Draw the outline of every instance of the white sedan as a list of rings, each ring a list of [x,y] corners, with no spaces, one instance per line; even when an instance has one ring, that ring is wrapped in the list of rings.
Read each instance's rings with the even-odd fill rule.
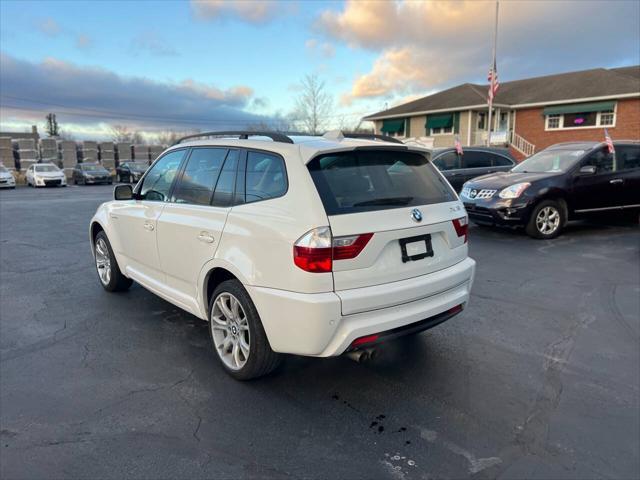
[[[67,186],[66,178],[62,170],[52,163],[40,163],[32,165],[27,169],[26,176],[26,181],[28,186],[38,187],[43,186]]]
[[[4,165],[0,164],[0,188],[15,188],[15,179],[11,173]]]

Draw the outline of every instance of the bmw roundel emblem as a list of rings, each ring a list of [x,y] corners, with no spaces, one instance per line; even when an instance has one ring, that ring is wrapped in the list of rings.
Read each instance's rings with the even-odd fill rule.
[[[421,222],[423,218],[422,212],[418,209],[416,208],[412,210],[411,215],[413,220],[417,222]]]

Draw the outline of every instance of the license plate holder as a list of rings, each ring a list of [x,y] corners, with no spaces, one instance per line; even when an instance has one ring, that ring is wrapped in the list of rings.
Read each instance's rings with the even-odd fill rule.
[[[405,263],[412,261],[417,261],[425,258],[434,256],[430,234],[423,235],[400,239],[399,242],[401,248],[402,258],[402,262]],[[411,244],[419,244],[424,242],[424,252],[413,254],[411,254],[411,250],[415,250],[416,247]]]

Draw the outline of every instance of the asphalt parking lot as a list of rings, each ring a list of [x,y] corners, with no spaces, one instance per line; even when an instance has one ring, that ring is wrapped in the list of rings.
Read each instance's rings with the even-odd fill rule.
[[[88,243],[88,222],[98,204],[111,198],[112,187],[70,187],[63,189],[0,191],[0,477],[5,478],[375,478],[406,479],[449,478],[640,478],[640,230],[629,223],[582,222],[571,225],[563,236],[547,243],[530,239],[522,234],[471,227],[469,249],[479,264],[471,302],[463,314],[420,336],[402,339],[383,346],[374,361],[360,365],[346,358],[316,359],[290,357],[275,375],[249,383],[236,382],[224,373],[209,345],[207,325],[136,285],[124,294],[107,294],[98,283]]]

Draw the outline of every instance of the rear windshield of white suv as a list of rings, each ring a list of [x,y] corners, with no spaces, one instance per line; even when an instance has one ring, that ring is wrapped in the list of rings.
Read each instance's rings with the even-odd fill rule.
[[[307,165],[328,215],[335,215],[432,204],[452,201],[456,200],[455,193],[425,156],[415,152],[392,150],[357,150],[323,155],[315,158]]]

